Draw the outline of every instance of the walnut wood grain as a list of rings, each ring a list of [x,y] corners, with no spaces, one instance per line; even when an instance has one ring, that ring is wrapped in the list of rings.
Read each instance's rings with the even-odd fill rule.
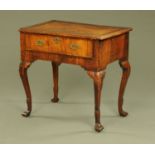
[[[95,130],[98,132],[102,131],[104,128],[101,123],[100,120],[100,104],[101,94],[103,79],[105,75],[105,71],[97,71],[99,72],[93,71],[88,71],[88,75],[93,79],[94,83],[94,87],[95,101]]]
[[[26,44],[25,45],[25,50],[35,50],[39,52],[39,51],[42,52],[40,51],[48,52],[49,50],[49,42],[48,44],[49,39],[48,36],[44,35],[25,35]],[[43,44],[38,44],[38,42],[40,42]]]
[[[109,38],[123,34],[128,32],[132,30],[132,28],[116,27],[100,25],[87,24],[81,23],[70,22],[51,20],[53,21],[50,21],[27,27],[19,29],[20,32],[38,34],[42,34],[68,37],[82,38],[93,39],[97,39],[101,40]]]
[[[26,34],[25,37],[26,43],[25,50],[28,51],[33,51],[49,53],[60,54],[64,55],[81,57],[86,58],[92,58],[93,54],[92,49],[92,42],[91,40],[83,39],[68,38],[64,37],[60,37],[44,35],[30,35]]]

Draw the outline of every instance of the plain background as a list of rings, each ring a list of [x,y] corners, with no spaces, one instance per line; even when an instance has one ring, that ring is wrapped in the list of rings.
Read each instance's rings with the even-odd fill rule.
[[[155,54],[154,45],[155,41],[154,37],[155,31],[154,29],[155,25],[155,11],[0,11],[0,17],[1,21],[0,26],[0,143],[155,143],[155,115],[154,111],[155,107],[155,71],[154,66]],[[25,94],[19,77],[18,70],[20,59],[19,34],[18,29],[23,27],[52,19],[74,21],[96,24],[133,27],[133,30],[130,34],[130,55],[129,59],[132,67],[132,72],[126,90],[124,100],[124,109],[129,112],[129,116],[125,118],[118,117],[117,108],[117,100],[119,87],[121,76],[121,70],[117,62],[108,66],[104,83],[102,94],[101,107],[102,115],[101,119],[105,128],[101,133],[94,132],[94,105],[93,86],[92,81],[80,66],[61,64],[60,69],[59,92],[60,104],[53,104],[49,101],[53,95],[52,89],[53,85],[52,78],[51,66],[50,62],[38,61],[32,64],[28,72],[33,99],[33,109],[32,116],[26,120],[19,115],[26,109],[25,98]]]

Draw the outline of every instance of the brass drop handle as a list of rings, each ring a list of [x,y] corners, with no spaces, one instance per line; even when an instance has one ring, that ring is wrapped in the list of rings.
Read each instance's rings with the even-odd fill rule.
[[[59,37],[54,37],[53,39],[56,44],[59,44],[61,42],[61,38]]]
[[[45,44],[43,40],[37,40],[36,43],[37,46],[43,46]]]
[[[77,44],[73,43],[69,45],[70,49],[73,50],[77,50],[81,47]]]

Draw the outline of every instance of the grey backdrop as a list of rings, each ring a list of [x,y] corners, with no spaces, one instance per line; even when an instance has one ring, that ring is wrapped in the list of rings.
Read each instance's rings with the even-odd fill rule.
[[[155,32],[155,11],[0,11],[0,98],[0,143],[155,143],[155,83],[155,50],[154,46],[155,42],[154,36]],[[19,34],[18,29],[21,27],[45,21],[52,19],[74,21],[96,24],[133,27],[134,30],[130,33],[130,62],[132,67],[132,71],[125,95],[125,108],[129,113],[128,118],[119,118],[117,110],[117,102],[118,92],[121,75],[121,71],[117,62],[108,66],[103,88],[101,104],[102,116],[102,121],[105,128],[102,133],[95,133],[93,129],[94,125],[94,101],[92,80],[87,76],[86,72],[79,67],[74,65],[68,65],[62,64],[60,67],[60,80],[59,88],[60,104],[53,104],[49,101],[52,95],[52,75],[50,62],[36,61],[31,67],[28,72],[33,98],[33,110],[31,118],[26,119],[19,116],[26,108],[25,99],[25,95],[18,72],[18,68],[20,61]]]

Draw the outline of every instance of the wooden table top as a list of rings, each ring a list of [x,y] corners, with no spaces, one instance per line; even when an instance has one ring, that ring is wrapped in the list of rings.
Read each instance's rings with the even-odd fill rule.
[[[86,24],[80,23],[71,22],[67,22],[61,21],[54,20],[50,21],[22,28],[19,30],[20,32],[37,34],[50,35],[54,35],[66,37],[82,38],[91,39],[97,39],[101,40],[116,36],[117,36],[130,31],[133,29],[131,28],[122,27],[118,27],[99,25]]]

